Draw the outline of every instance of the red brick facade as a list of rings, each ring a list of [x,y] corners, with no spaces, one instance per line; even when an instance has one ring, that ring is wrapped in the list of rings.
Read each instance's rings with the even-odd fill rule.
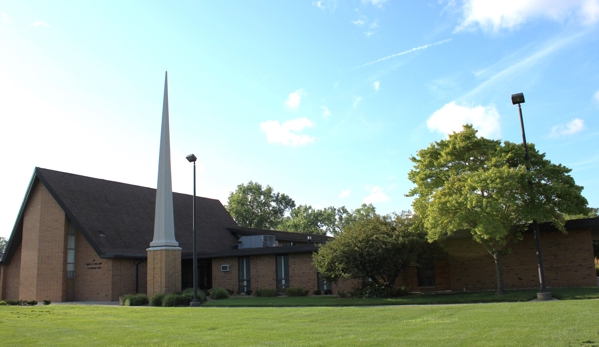
[[[597,279],[593,265],[592,239],[590,230],[575,230],[565,235],[558,232],[541,233],[541,241],[546,277],[546,285],[550,287],[597,286]],[[470,239],[451,239],[446,242],[450,261],[451,283],[451,290],[455,291],[470,290],[490,290],[496,288],[496,273],[493,259],[483,246]],[[539,286],[535,243],[533,235],[526,234],[523,240],[511,246],[513,252],[502,258],[505,289],[526,288],[533,288]]]

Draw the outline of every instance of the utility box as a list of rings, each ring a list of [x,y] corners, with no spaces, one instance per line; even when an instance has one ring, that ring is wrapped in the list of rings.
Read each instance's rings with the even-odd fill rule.
[[[276,243],[275,237],[271,235],[253,235],[251,236],[241,236],[239,240],[241,242],[238,246],[238,249],[256,248],[275,247]]]

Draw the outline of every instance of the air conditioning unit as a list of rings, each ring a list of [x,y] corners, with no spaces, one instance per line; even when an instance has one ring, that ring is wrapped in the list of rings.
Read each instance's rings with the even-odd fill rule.
[[[230,265],[228,264],[223,264],[225,265],[221,265],[221,270],[222,272],[226,272],[230,271]]]

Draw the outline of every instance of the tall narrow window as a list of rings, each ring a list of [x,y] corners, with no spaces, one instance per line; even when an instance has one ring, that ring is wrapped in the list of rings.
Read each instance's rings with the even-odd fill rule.
[[[245,293],[251,289],[250,276],[250,257],[239,257],[239,293]]]
[[[68,233],[67,248],[67,278],[74,278],[75,264],[75,241],[76,233],[74,225],[71,223],[69,223]]]
[[[430,263],[418,268],[418,286],[421,287],[431,287],[435,286],[435,276],[434,263]]]
[[[277,291],[281,291],[289,287],[289,255],[276,255],[276,261],[277,281],[276,283],[277,287]]]
[[[318,289],[322,291],[328,290],[332,290],[332,288],[331,283],[330,283],[323,277],[322,277],[320,273],[317,273],[317,275]]]

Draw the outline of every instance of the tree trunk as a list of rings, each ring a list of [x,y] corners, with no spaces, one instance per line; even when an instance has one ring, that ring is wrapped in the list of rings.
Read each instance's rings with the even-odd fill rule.
[[[502,258],[501,251],[495,250],[494,249],[493,255],[492,253],[495,263],[497,282],[497,290],[496,295],[503,295],[504,293],[504,283],[502,265]]]

